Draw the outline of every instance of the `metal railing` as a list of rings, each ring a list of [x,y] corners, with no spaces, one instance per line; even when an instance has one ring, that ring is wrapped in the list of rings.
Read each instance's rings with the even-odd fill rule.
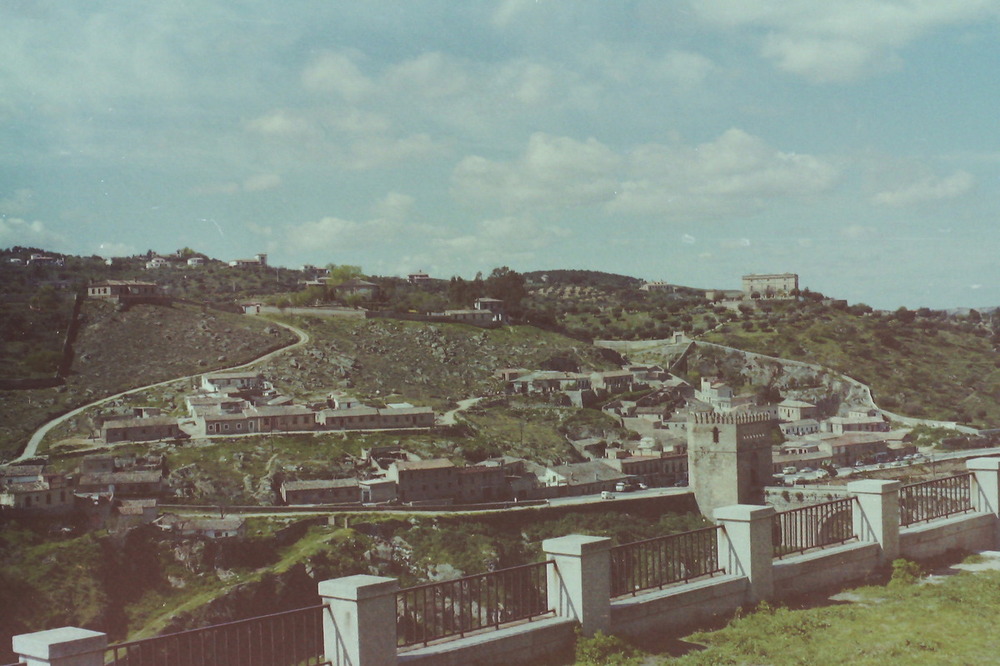
[[[973,510],[971,491],[972,473],[963,473],[954,476],[911,484],[901,487],[899,492],[900,526],[907,526],[917,523]]]
[[[529,620],[554,612],[548,600],[547,567],[555,565],[551,560],[452,580],[415,586],[397,592],[397,647],[406,647],[455,636],[463,636],[468,633],[523,620]]]
[[[324,604],[305,608],[109,646],[105,652],[105,663],[117,666],[236,666],[324,666],[332,663],[324,657],[323,622]]]
[[[721,572],[718,555],[718,531],[721,527],[716,526],[654,538],[617,546],[611,549],[611,598],[653,589],[661,589],[666,585],[683,582]]]
[[[773,555],[778,558],[791,554],[802,553],[812,549],[843,543],[856,538],[853,522],[853,514],[855,498],[850,497],[794,509],[778,513],[773,516],[772,539]]]

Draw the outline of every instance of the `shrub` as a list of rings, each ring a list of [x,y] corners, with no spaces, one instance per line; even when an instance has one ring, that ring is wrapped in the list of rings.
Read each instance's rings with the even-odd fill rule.
[[[638,650],[619,637],[612,635],[606,635],[599,631],[591,638],[578,638],[575,653],[575,663],[579,666],[637,666],[643,661],[643,654]]]
[[[915,583],[921,578],[923,573],[919,564],[903,558],[900,558],[893,561],[892,566],[892,572],[888,587],[895,587],[908,586]]]

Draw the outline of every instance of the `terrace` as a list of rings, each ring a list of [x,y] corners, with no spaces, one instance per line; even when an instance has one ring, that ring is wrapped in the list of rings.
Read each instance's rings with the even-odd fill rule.
[[[104,634],[77,628],[62,628],[13,637],[13,648],[23,664],[35,666],[156,666],[169,664],[270,666],[508,664],[571,651],[578,627],[585,636],[600,631],[631,637],[663,632],[665,626],[677,633],[727,616],[743,605],[824,591],[870,576],[898,557],[925,559],[956,550],[972,551],[997,548],[1000,531],[1000,458],[968,460],[968,473],[904,487],[897,481],[863,480],[848,484],[849,497],[780,513],[767,506],[735,505],[717,509],[713,527],[612,547],[609,538],[575,535],[545,540],[543,562],[399,590],[396,579],[362,575],[320,582],[320,603],[309,608],[111,646]]]

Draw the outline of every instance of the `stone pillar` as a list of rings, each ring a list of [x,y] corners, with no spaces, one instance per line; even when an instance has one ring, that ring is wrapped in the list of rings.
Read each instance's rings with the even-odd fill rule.
[[[107,636],[103,633],[72,627],[59,628],[14,636],[12,640],[12,651],[18,655],[20,661],[28,666],[104,666],[104,652],[107,645]]]
[[[719,562],[727,574],[747,576],[750,584],[749,602],[754,603],[771,598],[773,594],[773,517],[775,513],[774,507],[738,504],[716,508],[713,515],[716,523],[722,526],[718,536]]]
[[[879,543],[882,552],[881,557],[882,562],[891,562],[900,556],[900,515],[899,496],[900,482],[892,480],[870,480],[851,481],[847,485],[848,493],[856,497],[857,505],[854,511],[854,533],[860,541]]]
[[[555,567],[548,567],[548,587],[549,603],[555,607],[557,615],[575,619],[580,622],[584,636],[592,636],[597,630],[608,634],[610,627],[610,554],[611,542],[610,538],[576,535],[543,540],[543,549],[547,559],[555,560]]]
[[[1000,458],[977,458],[966,460],[967,469],[974,474],[975,485],[973,489],[972,502],[977,511],[992,513],[1000,517]]]
[[[335,666],[393,666],[397,663],[396,616],[396,593],[399,585],[397,579],[367,575],[354,575],[342,578],[322,581],[318,585],[319,594],[325,606],[323,621],[325,657]]]

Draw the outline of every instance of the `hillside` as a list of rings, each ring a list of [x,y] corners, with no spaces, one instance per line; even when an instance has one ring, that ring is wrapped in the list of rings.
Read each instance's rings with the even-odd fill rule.
[[[462,398],[487,395],[495,392],[501,387],[493,375],[496,370],[510,367],[566,369],[575,368],[608,369],[615,367],[616,356],[564,336],[527,326],[517,326],[488,330],[460,324],[436,324],[378,319],[288,317],[282,320],[300,327],[313,338],[307,345],[268,361],[260,367],[284,392],[302,399],[319,398],[335,388],[350,388],[362,398],[385,398],[392,396],[441,409]]]
[[[245,362],[296,340],[290,332],[265,320],[180,304],[169,306],[139,305],[122,311],[110,303],[87,299],[81,311],[81,325],[76,344],[74,361],[65,385],[56,388],[0,392],[0,460],[13,458],[35,428],[52,418],[74,407],[130,388]]]
[[[814,301],[775,303],[767,308],[740,314],[739,320],[726,323],[704,336],[704,340],[769,355],[821,364],[870,385],[876,402],[881,408],[908,416],[954,421],[986,427],[1000,425],[1000,354],[996,351],[997,337],[984,325],[959,322],[934,313],[923,313],[905,310],[882,314],[849,308],[828,306]]]
[[[820,364],[870,385],[877,403],[886,410],[908,416],[958,422],[983,427],[1000,425],[1000,315],[970,311],[958,314],[923,309],[880,313],[863,304],[849,306],[805,290],[797,301],[748,301],[735,308],[706,300],[701,292],[681,287],[645,293],[619,279],[550,279],[544,283],[534,281],[526,302],[529,319],[541,326],[582,339],[638,340],[667,338],[681,330],[693,338],[777,357]],[[728,377],[739,385],[751,378]],[[650,360],[635,354],[631,360]]]
[[[0,523],[0,598],[23,600],[17,604],[0,604],[0,662],[8,662],[9,635],[55,626],[93,627],[107,632],[115,642],[314,605],[318,581],[360,573],[398,577],[404,586],[539,561],[542,540],[571,532],[605,535],[620,543],[701,527],[704,519],[694,514],[664,514],[655,507],[618,514],[598,505],[589,511],[567,512],[563,510],[503,512],[475,517],[376,516],[368,514],[338,516],[338,525],[327,525],[325,519],[249,519],[247,537],[222,541],[173,535],[148,525],[125,532],[92,532],[51,537],[42,523],[29,528],[13,523]]]

